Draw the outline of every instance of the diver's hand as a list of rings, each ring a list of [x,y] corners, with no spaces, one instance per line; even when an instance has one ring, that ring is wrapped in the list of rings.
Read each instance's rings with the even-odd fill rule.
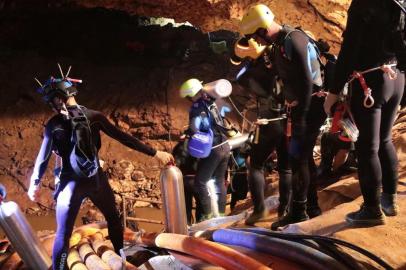
[[[263,119],[259,118],[259,120],[258,118],[254,124],[257,125],[266,125],[270,122],[269,121],[268,119]]]
[[[161,151],[158,150],[155,155],[154,157],[162,164],[165,165],[169,163],[173,163],[175,162],[174,158],[171,154],[167,152]]]
[[[40,185],[36,185],[33,180],[33,182],[31,182],[28,190],[27,194],[31,201],[36,202],[40,201],[39,200],[40,190]]]
[[[323,105],[325,113],[328,115],[331,115],[331,108],[338,100],[338,95],[330,93],[328,93],[325,99],[324,105]]]

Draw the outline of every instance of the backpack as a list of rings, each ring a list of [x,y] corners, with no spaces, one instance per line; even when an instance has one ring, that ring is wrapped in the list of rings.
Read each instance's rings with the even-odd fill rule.
[[[88,119],[79,106],[79,109],[72,112],[70,112],[70,118],[72,130],[71,143],[73,144],[73,148],[70,154],[70,163],[76,175],[82,178],[88,178],[92,177],[96,175],[100,166],[96,147],[93,142],[92,135]]]
[[[308,54],[307,63],[312,76],[313,83],[316,87],[320,89],[322,88],[327,89],[331,86],[335,67],[336,57],[328,52],[329,47],[325,48],[326,46],[325,44],[315,40],[311,37],[299,27],[294,28],[284,25],[282,31],[286,34],[283,38],[276,47],[278,47],[281,51],[283,56],[290,61],[292,58],[292,42],[291,33],[296,32],[300,32],[307,36],[309,41],[307,47]],[[324,56],[326,60],[326,64],[322,63],[321,56]]]

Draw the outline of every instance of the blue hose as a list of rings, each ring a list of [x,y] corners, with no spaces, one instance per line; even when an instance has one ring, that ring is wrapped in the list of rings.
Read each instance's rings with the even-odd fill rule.
[[[275,238],[284,239],[292,241],[305,240],[305,239],[309,240],[313,240],[320,243],[329,243],[343,246],[353,250],[369,258],[386,269],[389,270],[395,269],[382,259],[369,251],[360,247],[345,241],[338,239],[324,236],[314,235],[307,235],[297,234],[283,233],[271,231],[263,228],[238,228],[240,229],[235,228],[234,230],[245,232],[249,232],[264,236]]]
[[[253,233],[227,229],[219,229],[214,232],[212,237],[215,242],[218,242],[231,245],[241,246],[278,257],[294,262],[301,266],[306,266],[307,269],[321,270],[325,270],[327,265],[329,270],[344,270],[348,268],[331,257],[313,248],[294,242],[282,239],[272,238],[266,236]]]

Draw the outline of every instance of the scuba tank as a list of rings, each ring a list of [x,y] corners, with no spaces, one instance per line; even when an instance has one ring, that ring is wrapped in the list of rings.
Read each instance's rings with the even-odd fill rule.
[[[253,138],[252,134],[247,133],[245,134],[240,134],[236,135],[231,138],[228,139],[227,142],[229,144],[230,148],[230,150],[232,150],[240,147],[247,143],[251,143],[253,139],[252,136]]]
[[[5,191],[4,187],[0,186],[0,224],[5,232],[13,247],[29,269],[42,270],[49,270],[52,264],[51,260],[41,242],[16,203],[11,201],[7,202],[3,202],[5,195]]]
[[[170,165],[166,165],[162,170],[160,176],[161,190],[163,206],[165,217],[165,231],[169,233],[173,233],[187,235],[188,232],[184,192],[183,177],[181,172],[176,166]]]

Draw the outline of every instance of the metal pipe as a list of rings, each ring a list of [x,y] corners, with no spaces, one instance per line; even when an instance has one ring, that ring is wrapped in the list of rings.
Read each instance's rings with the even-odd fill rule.
[[[128,217],[127,216],[126,220],[141,222],[156,224],[160,224],[162,225],[165,223],[159,220],[146,219],[142,218]]]
[[[229,145],[231,150],[240,147],[247,142],[247,141],[252,140],[249,133],[248,133],[240,135],[236,136],[235,136],[227,140],[227,141]]]
[[[30,269],[47,270],[51,267],[52,263],[50,258],[42,244],[18,206],[15,202],[10,201],[0,203],[0,224],[5,232],[13,247],[20,256],[24,262]]]
[[[175,166],[171,165],[166,165],[162,170],[160,176],[161,189],[163,206],[165,217],[165,231],[170,233],[174,233],[186,235],[188,234],[185,201],[183,179],[181,171]]]
[[[129,196],[123,196],[123,199],[126,198],[124,199],[131,200],[144,202],[148,202],[154,204],[162,204],[162,201],[152,200],[151,199],[137,198]]]

